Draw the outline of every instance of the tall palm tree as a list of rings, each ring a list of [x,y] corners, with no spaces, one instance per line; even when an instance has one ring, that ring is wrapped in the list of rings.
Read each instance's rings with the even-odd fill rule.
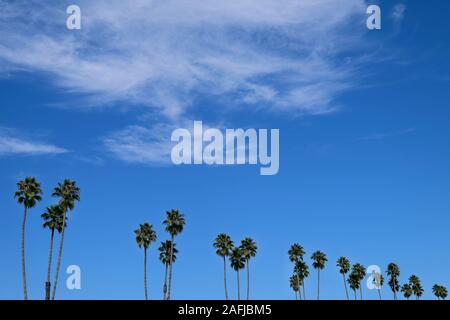
[[[256,256],[257,252],[257,246],[255,241],[251,238],[247,237],[241,241],[241,245],[240,247],[242,251],[244,257],[246,261],[247,277],[247,300],[249,300],[250,292],[250,278],[249,263],[250,259]]]
[[[245,267],[245,261],[246,261],[242,251],[240,247],[236,247],[231,250],[230,260],[231,266],[237,273],[237,282],[238,300],[240,300],[240,273],[239,271]]]
[[[421,282],[418,276],[414,275],[413,275],[409,277],[409,285],[410,285],[414,295],[418,301],[423,294],[424,290],[421,284]]]
[[[216,250],[216,254],[221,257],[222,257],[223,261],[224,282],[225,294],[226,300],[228,300],[227,277],[226,276],[226,259],[230,254],[234,246],[233,242],[231,239],[231,237],[223,233],[220,233],[216,238],[213,245]]]
[[[26,177],[25,179],[17,183],[17,190],[14,195],[14,196],[19,204],[23,205],[24,209],[22,225],[21,232],[21,246],[22,268],[23,287],[24,293],[24,300],[28,300],[27,287],[26,277],[25,258],[25,230],[27,214],[27,210],[34,207],[36,203],[42,200],[42,191],[39,182],[33,177]]]
[[[318,272],[318,280],[317,297],[318,301],[320,298],[320,270],[323,270],[327,261],[328,261],[325,253],[324,253],[320,251],[315,251],[311,257],[311,258],[313,261],[313,266]]]
[[[344,283],[345,291],[347,299],[348,301],[349,299],[348,291],[347,287],[346,274],[349,272],[350,268],[350,261],[345,257],[339,257],[337,261],[337,265],[339,268],[339,272],[342,274]]]
[[[290,286],[293,290],[294,291],[296,300],[298,300],[298,294],[300,291],[299,285],[298,274],[294,273],[290,278]]]
[[[435,284],[432,288],[432,290],[434,294],[437,298],[438,300],[442,299],[445,300],[448,295],[448,292],[445,286]]]
[[[410,296],[411,297],[413,293],[413,291],[410,285],[408,284],[404,284],[404,285],[400,287],[402,288],[400,290],[403,294],[406,299],[409,300]]]
[[[174,244],[175,237],[183,231],[185,223],[185,219],[183,214],[181,214],[177,209],[173,209],[166,212],[166,218],[163,223],[165,226],[165,231],[171,235],[171,243]],[[172,260],[173,262],[173,245],[171,249],[170,262],[169,266],[170,268],[169,275],[169,279],[168,292],[166,298],[168,300],[170,300],[171,294],[172,273],[173,267]]]
[[[80,201],[80,190],[77,186],[75,181],[72,181],[68,179],[64,179],[63,183],[58,183],[57,187],[53,190],[52,196],[60,198],[59,204],[63,210],[63,220],[62,224],[65,225],[66,224],[67,212],[73,210],[76,202]],[[61,233],[59,250],[55,276],[53,287],[52,296],[52,300],[56,299],[55,298],[58,279],[61,261],[64,239],[65,232],[66,228],[63,228]]]
[[[162,242],[158,250],[159,250],[160,254],[159,257],[160,261],[165,265],[165,273],[163,290],[163,294],[164,300],[166,299],[167,291],[167,283],[168,269],[170,262],[172,243],[170,240],[165,240],[167,241]],[[178,251],[176,248],[176,243],[173,243],[173,248],[172,263],[175,263],[176,259],[176,253],[177,255]]]
[[[375,273],[373,279],[373,283],[376,287],[377,291],[378,291],[379,299],[382,300],[381,291],[383,285],[385,280],[384,279],[383,275],[382,275],[379,273]]]
[[[309,268],[307,264],[302,260],[299,260],[296,264],[294,270],[298,277],[299,278],[300,288],[302,287],[303,289],[303,299],[306,300],[305,284],[305,280],[309,275]]]
[[[359,282],[360,296],[361,301],[363,299],[362,286],[361,281],[365,278],[366,272],[366,270],[364,266],[359,263],[357,263],[353,265],[352,270],[352,274],[353,272],[356,276]]]
[[[357,300],[357,296],[356,291],[359,289],[360,283],[359,279],[358,274],[357,275],[353,269],[347,280],[351,289],[353,290],[354,294],[355,300]]]
[[[302,260],[305,253],[304,249],[303,248],[300,244],[296,243],[292,245],[288,251],[288,253],[290,261],[294,263],[295,268],[297,268],[297,263]],[[297,278],[298,284],[300,287],[301,279],[300,274],[297,273]],[[301,292],[299,289],[299,296],[301,300]]]
[[[393,263],[389,263],[387,267],[387,271],[386,272],[388,276],[390,276],[389,282],[388,283],[394,295],[394,300],[397,300],[397,292],[399,291],[400,287],[398,279],[400,275],[400,270],[397,264]]]
[[[44,221],[43,226],[51,231],[49,251],[48,265],[47,270],[47,280],[45,284],[45,300],[50,300],[50,294],[51,284],[50,280],[51,274],[51,266],[53,251],[53,246],[55,229],[59,233],[61,233],[63,228],[63,210],[60,205],[53,205],[49,207],[48,206],[45,212],[41,216]],[[67,218],[66,223],[64,227],[66,227],[67,223]]]
[[[134,231],[135,235],[136,242],[139,248],[144,248],[144,286],[145,300],[148,300],[147,279],[147,250],[152,242],[156,241],[157,237],[152,225],[148,223],[143,223],[145,224],[140,224],[139,228]]]

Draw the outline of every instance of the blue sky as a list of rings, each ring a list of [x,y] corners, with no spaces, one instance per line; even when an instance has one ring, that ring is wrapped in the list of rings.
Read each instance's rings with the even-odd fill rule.
[[[436,282],[450,287],[449,225],[450,157],[450,106],[449,22],[447,16],[450,5],[443,1],[377,1],[382,10],[382,31],[368,31],[365,25],[367,3],[361,0],[204,2],[198,1],[136,1],[134,8],[122,1],[78,1],[83,13],[82,31],[65,30],[65,9],[70,2],[0,1],[0,6],[0,211],[4,219],[0,227],[1,256],[0,298],[21,299],[20,230],[22,210],[13,199],[16,181],[28,175],[36,176],[43,186],[45,199],[29,213],[27,224],[27,267],[30,298],[42,299],[50,232],[42,229],[41,212],[52,203],[51,189],[66,177],[76,180],[81,188],[81,202],[70,215],[63,254],[62,271],[72,264],[82,267],[82,291],[68,291],[64,285],[66,276],[63,271],[57,296],[64,299],[142,299],[142,251],[136,246],[132,231],[145,220],[154,225],[160,242],[168,238],[162,225],[166,209],[177,208],[186,215],[187,225],[177,242],[180,252],[174,268],[173,298],[214,299],[223,298],[222,263],[212,247],[214,236],[226,231],[237,242],[249,235],[255,239],[260,250],[252,263],[252,297],[258,299],[293,299],[287,280],[292,270],[286,253],[290,245],[296,241],[305,246],[307,259],[318,248],[328,254],[329,262],[322,276],[322,298],[344,299],[342,280],[335,266],[336,259],[343,254],[353,262],[384,267],[392,260],[401,266],[401,284],[413,273],[422,278],[426,298],[432,298],[431,288]],[[171,166],[169,157],[171,129],[189,126],[192,120],[201,120],[215,128],[280,128],[280,172],[274,176],[260,176],[256,166]],[[164,270],[154,245],[149,252],[149,289],[151,298],[161,298]],[[317,286],[314,270],[306,283],[307,296],[313,298]],[[229,269],[230,295],[236,296],[235,274]],[[377,292],[365,290],[366,298],[377,299]],[[383,297],[392,298],[388,287],[383,288]]]

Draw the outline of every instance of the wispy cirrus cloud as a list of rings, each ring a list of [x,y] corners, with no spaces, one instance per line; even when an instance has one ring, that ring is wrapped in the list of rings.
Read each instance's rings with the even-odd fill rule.
[[[113,102],[124,102],[148,106],[173,119],[186,116],[198,95],[230,96],[229,104],[263,106],[267,109],[298,114],[323,114],[334,110],[333,102],[337,95],[354,85],[355,71],[353,66],[343,64],[342,55],[361,44],[360,36],[364,31],[363,22],[360,29],[351,27],[353,22],[365,19],[364,0],[233,0],[227,1],[177,0],[155,1],[137,0],[132,2],[117,0],[78,1],[83,19],[81,32],[65,30],[66,9],[57,1],[18,0],[12,1],[0,0],[0,64],[3,68],[31,70],[52,75],[54,83],[69,90],[89,95],[92,106],[103,105]]]
[[[26,138],[18,135],[18,133],[14,130],[8,129],[4,129],[0,128],[0,156],[21,155],[25,155],[29,156],[36,155],[52,155],[61,154],[69,152],[68,150],[54,145]]]
[[[391,132],[375,133],[356,139],[356,141],[370,141],[383,140],[389,138],[406,135],[409,134],[413,133],[417,130],[414,128],[407,128],[407,129],[396,131]]]
[[[404,18],[407,7],[403,4],[397,4],[392,8],[391,15],[392,19],[396,22],[401,22]]]

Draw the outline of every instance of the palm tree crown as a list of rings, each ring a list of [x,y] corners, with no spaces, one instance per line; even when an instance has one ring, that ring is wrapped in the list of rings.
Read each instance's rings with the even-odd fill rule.
[[[163,242],[162,241],[159,248],[158,249],[160,253],[159,256],[160,261],[164,264],[167,265],[170,263],[170,259],[171,249],[172,244],[171,240],[167,240]],[[173,264],[176,260],[176,255],[178,252],[177,248],[176,250],[176,245],[174,242],[173,247],[173,251],[172,262]]]
[[[236,247],[231,250],[230,260],[231,266],[235,271],[239,271],[239,270],[244,268],[245,267],[245,263],[246,261],[243,253],[241,248],[237,247]]]
[[[256,256],[257,251],[257,247],[256,242],[252,239],[248,237],[241,241],[241,245],[240,247],[243,255],[246,260],[251,259],[251,258]]]
[[[338,271],[342,274],[346,274],[349,272],[350,268],[350,261],[345,257],[340,257],[337,261],[337,266],[338,266],[340,270]]]
[[[289,258],[291,262],[297,262],[298,260],[302,260],[305,253],[304,248],[300,245],[297,243],[296,243],[292,245],[288,252]]]
[[[134,231],[135,233],[136,242],[139,247],[139,248],[144,247],[144,249],[148,249],[151,243],[152,242],[156,241],[157,237],[152,225],[148,223],[140,224],[140,225],[138,229]]]
[[[445,286],[435,284],[432,289],[432,290],[434,294],[438,299],[442,299],[445,300],[448,295],[448,292]]]
[[[413,275],[409,277],[409,284],[413,292],[413,293],[416,297],[416,299],[419,299],[423,294],[424,290],[421,284],[420,278],[415,275]]]
[[[181,233],[183,230],[185,224],[185,220],[184,215],[179,212],[178,210],[174,209],[171,210],[166,212],[166,220],[164,220],[165,230],[167,232],[173,237]]]
[[[44,221],[43,226],[43,227],[48,229],[52,231],[55,230],[61,233],[63,228],[63,218],[64,212],[61,206],[59,205],[53,205],[51,206],[46,208],[46,211],[41,216]],[[67,226],[67,218],[66,216],[65,226],[66,228]]]
[[[403,294],[406,299],[408,299],[412,296],[413,292],[411,286],[408,284],[404,284],[401,288],[400,290]]]
[[[400,275],[400,270],[397,264],[393,263],[389,263],[387,269],[386,273],[390,276],[389,282],[388,283],[390,287],[394,294],[394,299],[398,299],[396,293],[399,291],[400,287],[398,280],[398,278]]]
[[[76,184],[76,182],[68,179],[64,179],[63,183],[58,183],[57,187],[53,190],[52,196],[61,198],[59,203],[64,210],[73,210],[75,203],[76,202],[80,201],[80,188]]]
[[[225,257],[229,256],[234,246],[233,242],[231,239],[231,237],[223,233],[220,233],[216,238],[213,245],[216,250],[216,254],[221,257]]]
[[[325,265],[328,260],[327,259],[326,254],[320,251],[317,251],[312,254],[311,258],[313,261],[313,267],[316,269],[320,269],[320,270],[324,269]]]
[[[19,204],[23,204],[27,208],[33,208],[36,204],[38,202],[42,200],[42,192],[40,184],[34,177],[26,177],[25,179],[17,183],[18,190],[16,191],[14,196],[17,200]]]

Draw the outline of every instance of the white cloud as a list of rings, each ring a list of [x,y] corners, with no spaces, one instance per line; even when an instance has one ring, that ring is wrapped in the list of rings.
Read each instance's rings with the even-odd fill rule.
[[[354,69],[341,61],[341,54],[360,45],[360,36],[365,28],[349,28],[351,23],[365,18],[364,0],[167,0],[163,1],[79,0],[83,19],[81,32],[65,30],[66,9],[57,1],[18,0],[12,1],[0,0],[0,65],[4,68],[37,71],[52,75],[56,84],[69,90],[90,95],[92,106],[124,101],[154,108],[172,119],[186,117],[198,94],[221,96],[229,94],[234,98],[229,102],[234,105],[246,104],[263,105],[270,110],[292,112],[298,114],[320,114],[334,110],[333,102],[337,95],[354,84]]]
[[[2,129],[0,132],[0,156],[9,155],[50,155],[67,153],[68,150],[58,147],[54,145],[40,142],[34,141],[20,137],[14,136],[6,130]]]
[[[397,4],[392,8],[391,15],[394,20],[398,22],[402,20],[403,20],[405,13],[406,9],[406,5],[402,4]]]

